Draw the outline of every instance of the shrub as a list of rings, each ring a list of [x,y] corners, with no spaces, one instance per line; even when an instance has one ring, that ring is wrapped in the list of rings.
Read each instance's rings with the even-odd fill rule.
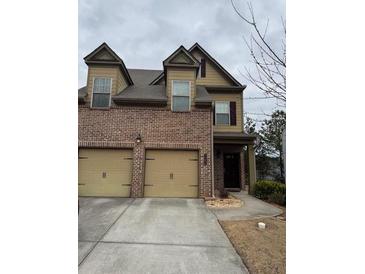
[[[273,193],[269,195],[268,196],[268,201],[271,202],[275,203],[279,205],[285,206],[286,204],[286,194],[280,193]]]
[[[254,189],[254,193],[256,197],[263,199],[268,199],[270,194],[276,193],[284,195],[286,194],[286,189],[285,184],[283,184],[279,182],[272,181],[268,181],[262,180],[264,181],[259,181],[255,184]]]

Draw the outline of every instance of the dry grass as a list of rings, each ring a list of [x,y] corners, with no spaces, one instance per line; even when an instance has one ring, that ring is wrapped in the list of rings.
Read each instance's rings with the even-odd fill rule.
[[[229,197],[227,198],[221,198],[210,200],[209,200],[205,202],[208,207],[215,208],[235,208],[242,207],[243,203],[241,200],[229,195]]]
[[[264,219],[232,221],[220,221],[222,227],[250,272],[254,274],[259,273],[285,273],[286,269],[286,222],[276,218],[262,218]],[[261,221],[266,224],[266,230],[261,230],[257,228],[257,223]]]

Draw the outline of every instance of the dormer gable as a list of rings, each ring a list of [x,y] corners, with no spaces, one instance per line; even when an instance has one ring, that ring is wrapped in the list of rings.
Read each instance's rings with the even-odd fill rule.
[[[122,59],[104,42],[98,47],[84,58],[85,63],[89,66],[92,65],[118,65],[123,75],[126,79],[129,85],[133,85],[134,84]]]
[[[166,67],[172,66],[175,67],[187,67],[198,68],[200,64],[198,60],[191,54],[182,46],[180,46],[177,50],[173,52],[170,56],[163,61],[163,66]]]

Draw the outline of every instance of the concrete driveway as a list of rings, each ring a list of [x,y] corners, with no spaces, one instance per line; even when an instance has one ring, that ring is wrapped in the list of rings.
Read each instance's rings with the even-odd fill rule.
[[[194,199],[152,199],[148,198],[140,199],[118,198],[80,198],[79,231],[79,273],[249,273],[218,223],[216,218],[205,206],[202,200]]]

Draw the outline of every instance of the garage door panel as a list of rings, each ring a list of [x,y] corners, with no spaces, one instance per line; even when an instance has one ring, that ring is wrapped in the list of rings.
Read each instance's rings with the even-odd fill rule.
[[[79,152],[79,196],[103,196],[126,197],[130,197],[130,187],[132,172],[132,150],[95,149],[81,149]]]
[[[147,197],[198,197],[198,152],[196,151],[157,150],[147,150],[146,155],[146,169],[144,195]]]

